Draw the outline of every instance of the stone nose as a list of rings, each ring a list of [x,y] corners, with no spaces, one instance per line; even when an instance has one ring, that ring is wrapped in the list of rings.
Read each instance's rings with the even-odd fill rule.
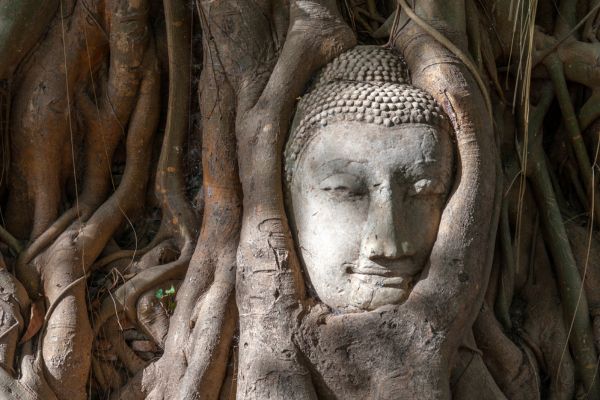
[[[403,234],[405,230],[400,224],[398,207],[401,207],[394,198],[394,193],[390,186],[381,184],[371,195],[368,214],[361,246],[362,255],[373,261],[384,260],[394,260],[412,256],[414,252],[413,248],[407,235]]]

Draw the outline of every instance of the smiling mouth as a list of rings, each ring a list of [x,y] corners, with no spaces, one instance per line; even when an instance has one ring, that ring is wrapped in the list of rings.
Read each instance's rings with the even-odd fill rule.
[[[355,264],[351,263],[344,263],[346,273],[351,274],[364,283],[373,284],[377,286],[402,289],[407,290],[409,289],[413,280],[413,275],[404,273],[398,270],[384,267],[379,265],[373,264],[366,266],[359,267]]]

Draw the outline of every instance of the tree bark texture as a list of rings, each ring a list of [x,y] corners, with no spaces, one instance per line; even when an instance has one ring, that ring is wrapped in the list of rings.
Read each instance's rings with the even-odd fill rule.
[[[596,0],[455,0],[0,0],[0,362],[0,398],[9,400],[152,399],[546,399],[600,399],[598,352],[600,345],[600,196],[598,170],[600,122],[600,2]],[[455,164],[453,182],[426,267],[403,302],[358,312],[341,312],[318,298],[305,270],[285,187],[285,148],[299,102],[314,85],[323,68],[357,45],[380,46],[404,59],[412,86],[431,95],[451,125]]]

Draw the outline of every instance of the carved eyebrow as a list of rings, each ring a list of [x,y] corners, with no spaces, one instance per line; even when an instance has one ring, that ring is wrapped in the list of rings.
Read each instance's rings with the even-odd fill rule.
[[[438,159],[431,158],[429,159],[421,159],[417,160],[414,164],[421,165],[431,165],[440,162]]]
[[[325,161],[318,166],[318,169],[322,169],[321,168],[326,166],[339,167],[345,167],[351,164],[358,164],[362,165],[367,163],[367,160],[352,160],[337,158],[338,159],[334,159]]]

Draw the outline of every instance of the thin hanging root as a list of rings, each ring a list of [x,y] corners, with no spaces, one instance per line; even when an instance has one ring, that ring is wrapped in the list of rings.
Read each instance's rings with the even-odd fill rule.
[[[500,221],[500,236],[502,252],[502,264],[504,268],[501,270],[499,283],[498,293],[495,306],[495,311],[506,332],[511,331],[512,325],[509,313],[514,291],[516,268],[508,215],[508,199],[503,197]]]
[[[577,117],[575,112],[567,86],[564,74],[563,64],[556,54],[551,54],[544,60],[544,64],[548,70],[553,83],[556,94],[564,119],[565,125],[569,134],[571,144],[576,156],[576,158],[588,195],[588,203],[591,207],[594,220],[597,226],[600,226],[600,192],[597,187],[598,181],[592,170],[592,166],[580,130]]]
[[[596,119],[600,118],[600,90],[594,88],[593,94],[580,109],[578,118],[581,131],[583,131],[589,127]]]
[[[554,192],[550,178],[541,139],[540,131],[543,118],[552,100],[552,90],[546,86],[539,103],[530,119],[529,128],[529,156],[526,170],[531,183],[541,217],[545,239],[555,265],[559,289],[566,321],[569,325],[569,340],[574,356],[575,363],[590,399],[600,399],[600,383],[596,372],[597,357],[591,325],[587,301],[581,277],[578,271]],[[567,351],[567,346],[565,342],[563,352]]]
[[[195,243],[198,232],[198,219],[185,195],[185,183],[183,177],[183,151],[189,127],[190,97],[191,79],[190,22],[191,14],[183,3],[166,0],[162,3],[165,11],[169,65],[169,90],[167,118],[163,143],[157,171],[156,190],[157,197],[161,200],[163,212],[163,218],[182,242],[181,247],[187,246],[189,241]]]
[[[5,228],[0,226],[0,240],[7,244],[17,255],[21,253],[23,251],[23,247],[19,241],[18,239],[17,239],[11,234]]]

